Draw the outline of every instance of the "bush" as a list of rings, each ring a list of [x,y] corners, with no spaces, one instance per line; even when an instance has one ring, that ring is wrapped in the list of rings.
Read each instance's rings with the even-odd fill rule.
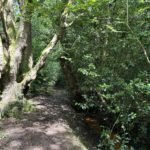
[[[32,112],[36,111],[36,109],[34,105],[27,100],[25,100],[19,101],[18,99],[18,101],[10,105],[7,109],[2,117],[13,117],[18,119],[21,118],[24,112]]]

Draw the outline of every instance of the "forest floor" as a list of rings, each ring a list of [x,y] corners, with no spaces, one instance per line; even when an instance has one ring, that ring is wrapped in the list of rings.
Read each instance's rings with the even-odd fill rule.
[[[37,108],[35,112],[29,113],[24,113],[20,120],[12,118],[5,119],[0,122],[0,150],[97,150],[97,148],[93,146],[94,140],[94,136],[91,136],[82,119],[82,114],[76,113],[70,105],[69,99],[68,99],[65,91],[58,89],[54,89],[50,96],[35,96],[30,100],[35,106]]]

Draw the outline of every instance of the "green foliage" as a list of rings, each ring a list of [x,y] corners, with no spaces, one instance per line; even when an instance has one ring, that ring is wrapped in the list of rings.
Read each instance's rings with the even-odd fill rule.
[[[37,77],[35,81],[34,80],[31,86],[30,91],[34,93],[38,92],[40,94],[44,93],[46,94],[50,94],[51,92],[51,88],[57,81],[60,76],[61,76],[59,63],[52,59],[52,56],[50,59],[49,57],[45,65],[44,69],[43,69],[39,72]]]
[[[47,60],[44,68],[39,72],[36,80],[32,83],[31,90],[36,93],[40,91],[49,93],[50,91],[49,87],[55,84],[59,77],[62,77],[58,61],[60,57],[70,62],[72,70],[70,71],[76,76],[79,88],[80,88],[84,102],[80,103],[75,103],[76,107],[79,107],[87,112],[92,109],[95,110],[104,116],[107,120],[102,127],[103,131],[100,135],[100,148],[105,150],[114,149],[116,144],[120,141],[121,150],[127,149],[128,146],[134,147],[131,149],[136,149],[140,144],[142,148],[148,144],[147,139],[149,138],[150,126],[150,67],[145,56],[150,56],[149,45],[150,40],[149,37],[149,17],[150,19],[148,2],[143,0],[128,1],[124,0],[117,1],[113,0],[77,0],[72,4],[66,6],[67,0],[46,0],[42,3],[35,0],[33,4],[25,7],[34,8],[32,19],[33,47],[34,64],[36,63],[43,49],[49,42],[49,40],[58,29],[60,18],[62,11],[65,6],[71,11],[67,22],[73,22],[72,26],[67,29],[64,35]],[[14,108],[10,114],[17,115],[18,108]],[[25,104],[27,108],[24,111],[30,110],[30,106]],[[115,134],[115,138],[110,138],[111,134]],[[19,108],[22,107],[19,103]]]
[[[3,117],[13,117],[18,119],[22,117],[24,115],[22,114],[26,112],[30,113],[28,112],[32,112],[36,111],[36,109],[34,105],[30,102],[26,100],[22,100],[24,101],[18,101],[10,105],[6,111],[5,112]]]
[[[133,1],[110,1],[104,0],[102,1],[76,1],[75,5],[70,7],[75,15],[77,16],[72,27],[68,29],[64,38],[62,41],[63,50],[67,53],[67,59],[71,60],[71,62],[74,74],[76,74],[81,91],[85,101],[81,103],[76,103],[76,106],[88,111],[89,109],[96,110],[98,109],[100,113],[108,119],[109,125],[104,126],[104,137],[101,133],[101,138],[104,142],[100,141],[101,149],[113,149],[115,142],[106,138],[112,132],[118,135],[116,140],[120,139],[121,143],[122,149],[126,149],[130,145],[136,149],[138,144],[144,147],[148,142],[143,143],[149,138],[148,133],[150,129],[150,123],[148,118],[150,118],[150,75],[150,67],[142,50],[145,49],[149,58],[150,54],[149,47],[149,39],[148,20],[149,16],[148,9],[149,11],[148,2],[139,0]]]
[[[33,33],[32,37],[34,62],[34,64],[37,62],[42,51],[46,46],[49,42],[53,35],[56,31],[56,29],[53,23],[59,18],[60,12],[64,5],[59,1],[58,4],[54,1],[50,2],[49,1],[45,1],[42,5],[43,6],[38,7],[36,11],[33,13],[32,20],[32,24],[33,28],[32,33]],[[55,85],[56,82],[61,75],[60,70],[59,62],[57,60],[59,57],[61,53],[60,43],[54,49],[52,53],[48,56],[48,58],[44,67],[38,74],[37,78],[31,85],[30,91],[34,93],[41,93],[50,94],[51,90],[51,86]],[[50,17],[52,19],[49,19],[49,15],[54,17]],[[57,12],[55,15],[52,13]],[[60,3],[60,7],[59,5]]]
[[[5,139],[7,136],[2,132],[0,132],[0,140]]]

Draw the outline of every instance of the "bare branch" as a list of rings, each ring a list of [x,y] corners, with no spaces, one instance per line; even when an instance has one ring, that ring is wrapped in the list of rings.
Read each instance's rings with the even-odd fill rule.
[[[24,60],[25,62],[25,63],[32,62],[31,60],[30,62],[32,56],[30,44],[31,42],[31,36],[30,34],[31,30],[29,29],[31,24],[30,20],[26,20],[26,15],[27,17],[29,12],[28,8],[23,8],[25,5],[26,0],[23,0],[18,4],[20,8],[21,16],[20,18],[18,30],[16,35],[15,48],[15,52],[13,56],[11,57],[10,64],[10,69],[13,77],[14,75],[15,79],[17,77],[15,76],[18,71],[20,67],[21,64],[24,69]],[[25,53],[22,53],[26,51],[29,51]],[[28,64],[25,64],[27,66],[28,68]],[[28,54],[29,56],[29,57],[27,56]],[[22,71],[21,73],[23,74]],[[29,37],[30,35],[30,39]],[[30,46],[30,50],[29,48]]]
[[[136,35],[128,24],[127,25],[128,29],[130,30],[132,34],[135,38],[136,40],[139,44],[143,52],[148,63],[149,65],[150,63],[150,59],[148,55],[147,51],[142,43]]]
[[[126,6],[127,11],[126,9],[127,13],[126,23],[127,27],[135,38],[136,40],[139,44],[145,56],[148,63],[149,65],[150,63],[150,59],[148,55],[147,51],[142,43],[134,32],[131,28],[129,24],[129,0],[127,0],[126,5]]]
[[[16,37],[15,20],[13,13],[13,1],[11,0],[3,0],[1,3],[1,4],[0,10],[1,16],[2,21],[5,34],[9,42],[10,45],[15,39]]]
[[[4,45],[7,50],[9,46],[9,38],[7,33],[6,26],[3,14],[1,11],[0,16],[2,22],[3,32],[4,33],[0,33],[5,35],[5,45]]]
[[[61,18],[60,23],[60,27],[57,34],[55,34],[50,42],[47,46],[42,52],[37,63],[26,75],[22,81],[22,83],[24,86],[28,84],[33,80],[36,78],[37,74],[38,71],[43,67],[48,56],[48,55],[53,48],[57,43],[63,35],[65,31],[65,29],[71,25],[73,23],[67,23],[67,19],[69,14],[69,11],[67,7],[66,7],[63,12]],[[68,3],[68,4],[72,4],[73,2],[73,0],[69,0]]]
[[[1,35],[0,38],[0,77],[1,79],[1,74],[2,76],[4,70],[6,66],[8,61],[7,62],[8,58],[8,54],[6,48],[4,46],[3,41],[2,43],[3,40]]]
[[[30,82],[36,78],[37,74],[37,73],[44,65],[49,53],[57,43],[59,39],[58,35],[55,34],[51,41],[50,42],[44,50],[43,50],[41,55],[37,63],[26,75],[22,82],[23,85],[25,86],[25,85],[30,83]]]

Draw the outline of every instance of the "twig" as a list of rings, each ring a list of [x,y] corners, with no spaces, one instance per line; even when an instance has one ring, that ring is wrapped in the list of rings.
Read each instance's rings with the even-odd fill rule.
[[[142,49],[143,52],[145,56],[148,63],[149,65],[150,63],[150,59],[147,53],[147,51],[142,43],[134,32],[131,28],[129,24],[129,4],[128,6],[129,2],[128,0],[127,0],[127,4],[126,2],[127,7],[127,11],[126,15],[127,13],[126,24],[128,28],[134,36],[136,40],[139,44]]]

